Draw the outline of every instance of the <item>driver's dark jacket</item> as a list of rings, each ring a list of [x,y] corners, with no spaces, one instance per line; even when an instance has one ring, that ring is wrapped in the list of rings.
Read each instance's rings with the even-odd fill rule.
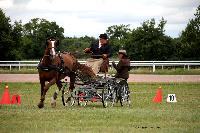
[[[99,43],[98,42],[96,43],[91,44],[90,49],[91,50],[93,55],[98,55],[107,54],[108,56],[107,55],[108,58],[111,57],[111,48],[109,44],[106,44],[102,45],[99,49]],[[94,57],[97,58],[101,58],[99,57]]]

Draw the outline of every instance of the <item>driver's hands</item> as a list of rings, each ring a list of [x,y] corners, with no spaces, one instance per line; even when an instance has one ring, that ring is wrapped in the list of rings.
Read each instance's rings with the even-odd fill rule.
[[[107,58],[107,54],[103,54],[102,56],[104,60],[105,59]]]
[[[112,60],[112,66],[116,65],[115,64],[114,60],[113,62]]]
[[[90,48],[85,48],[84,52],[86,53],[90,52]]]

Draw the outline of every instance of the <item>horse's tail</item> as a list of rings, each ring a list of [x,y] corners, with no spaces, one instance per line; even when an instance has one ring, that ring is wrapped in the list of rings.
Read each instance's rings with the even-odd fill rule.
[[[95,74],[91,67],[88,66],[84,64],[80,64],[77,60],[77,69],[81,71],[84,75],[87,75],[93,78],[97,76]]]

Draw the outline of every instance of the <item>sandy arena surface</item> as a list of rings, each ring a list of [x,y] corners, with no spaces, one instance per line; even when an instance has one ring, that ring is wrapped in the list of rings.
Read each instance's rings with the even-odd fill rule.
[[[152,75],[134,74],[130,74],[130,79],[129,77],[128,82],[145,82],[149,83],[154,82],[173,82],[171,83],[180,82],[193,82],[195,83],[200,82],[200,75]],[[38,74],[0,74],[0,82],[39,82],[39,78]]]

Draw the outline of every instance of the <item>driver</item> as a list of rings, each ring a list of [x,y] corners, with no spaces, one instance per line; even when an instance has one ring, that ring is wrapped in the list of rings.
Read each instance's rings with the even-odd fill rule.
[[[105,34],[100,34],[99,38],[99,42],[95,43],[92,43],[90,47],[85,49],[84,52],[87,53],[92,53],[92,58],[91,58],[86,61],[86,65],[92,67],[93,70],[96,75],[100,70],[100,72],[104,72],[104,73],[108,72],[109,62],[109,57],[111,57],[111,47],[108,43],[108,38],[107,34],[103,33]]]

